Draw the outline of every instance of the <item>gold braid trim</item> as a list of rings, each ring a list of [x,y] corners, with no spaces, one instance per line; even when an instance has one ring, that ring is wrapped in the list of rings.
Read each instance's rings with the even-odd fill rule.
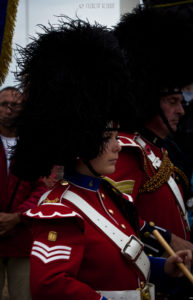
[[[163,155],[163,157],[161,165],[157,173],[150,178],[143,186],[139,191],[139,193],[148,192],[153,192],[166,182],[167,182],[169,178],[173,172],[174,171],[174,167],[172,163],[168,157],[168,154],[166,150]]]
[[[182,179],[183,179],[187,189],[188,187],[189,189],[189,182],[188,178],[182,170],[175,166],[174,167],[174,171],[179,174]]]

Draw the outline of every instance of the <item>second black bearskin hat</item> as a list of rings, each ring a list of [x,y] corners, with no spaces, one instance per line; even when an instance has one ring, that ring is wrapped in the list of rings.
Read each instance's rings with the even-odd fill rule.
[[[130,13],[124,15],[121,20],[115,28],[114,32],[119,41],[120,45],[124,52],[128,66],[132,74],[134,92],[138,110],[138,116],[140,121],[144,122],[154,116],[159,110],[159,101],[161,93],[168,90],[170,92],[175,91],[193,82],[193,29],[192,22],[183,15],[177,14],[172,11],[163,10],[155,8],[143,8],[139,6]]]
[[[15,154],[15,164],[14,171],[17,175],[27,179],[48,175],[53,165],[61,165],[72,168],[77,156],[89,160],[97,156],[103,145],[102,135],[107,121],[118,119],[118,106],[129,98],[129,78],[122,54],[115,37],[107,28],[98,24],[91,25],[87,22],[79,20],[71,20],[61,17],[59,25],[46,28],[25,48],[20,50],[21,56],[18,60],[20,69],[18,76],[26,98],[26,106],[21,117],[19,127],[19,140]]]
[[[181,7],[183,10],[183,7],[186,7],[193,4],[193,0],[182,0],[184,1],[178,0],[143,0],[143,5],[147,7],[152,7],[168,9],[166,8],[172,8],[172,9],[177,7]]]

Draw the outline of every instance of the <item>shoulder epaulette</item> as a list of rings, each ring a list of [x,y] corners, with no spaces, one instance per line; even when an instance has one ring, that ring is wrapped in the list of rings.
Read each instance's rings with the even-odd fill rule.
[[[75,217],[82,218],[79,214],[74,211],[69,207],[61,203],[43,203],[43,204],[32,209],[30,209],[24,213],[24,217],[25,216],[38,219],[49,219],[53,218],[54,219],[70,217]]]
[[[139,156],[143,164],[144,168],[145,169],[146,169],[146,165],[148,161],[148,158],[146,153],[139,143],[137,143],[136,138],[140,135],[137,133],[132,134],[130,133],[120,133],[119,136],[120,141],[120,145],[124,148],[124,147],[127,148],[127,147],[131,149],[136,149],[139,154]]]
[[[60,180],[53,188],[53,189],[48,191],[42,195],[38,203],[38,205],[45,203],[61,203],[62,197],[63,199],[63,194],[68,190],[69,186],[70,186],[68,182],[64,180]]]
[[[107,181],[114,187],[122,193],[125,194],[132,194],[132,193],[134,186],[135,182],[134,180],[130,180],[114,181],[113,179],[106,176],[103,178]]]
[[[119,136],[119,142],[122,147],[135,147],[140,148],[140,147],[135,141],[135,136],[134,134],[130,134],[120,133]]]
[[[75,217],[79,219],[83,219],[82,218],[81,216],[66,205],[62,203],[62,199],[64,194],[68,189],[70,184],[66,181],[62,180],[58,182],[52,190],[50,190],[44,194],[42,196],[37,207],[30,209],[24,213],[24,216],[32,218],[41,219],[51,219],[66,218],[70,218]]]

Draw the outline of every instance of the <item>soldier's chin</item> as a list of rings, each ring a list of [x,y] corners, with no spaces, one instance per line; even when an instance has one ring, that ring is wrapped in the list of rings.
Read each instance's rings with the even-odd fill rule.
[[[174,132],[178,131],[177,130],[177,125],[173,124],[171,127]]]

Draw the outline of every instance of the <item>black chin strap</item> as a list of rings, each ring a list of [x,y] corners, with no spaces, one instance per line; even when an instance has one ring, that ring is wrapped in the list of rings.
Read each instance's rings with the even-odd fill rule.
[[[161,108],[159,110],[159,114],[162,119],[164,123],[167,127],[171,135],[174,135],[175,133],[175,132],[171,127],[168,121],[168,120],[164,114]]]
[[[85,160],[84,161],[85,165],[87,166],[90,171],[94,176],[99,177],[102,175],[100,174],[94,170],[94,169],[89,161]]]

